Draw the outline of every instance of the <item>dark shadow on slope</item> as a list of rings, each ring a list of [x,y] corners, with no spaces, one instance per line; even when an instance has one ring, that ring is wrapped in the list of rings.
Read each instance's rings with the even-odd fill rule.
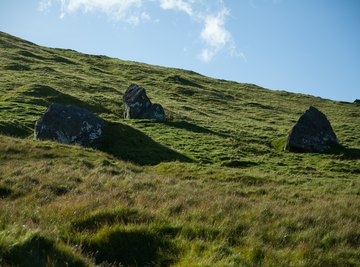
[[[62,63],[71,65],[75,65],[79,64],[67,58],[59,56],[56,56],[48,60],[53,61],[57,63]]]
[[[165,78],[165,81],[173,82],[178,84],[187,86],[199,88],[203,88],[203,86],[188,79],[186,79],[182,77],[179,75],[172,75],[174,76],[169,76]]]
[[[348,148],[341,145],[337,145],[335,146],[334,146],[330,152],[330,153],[339,155],[342,159],[350,160],[355,159],[360,159],[360,149],[354,148]]]
[[[8,197],[12,195],[11,194],[14,192],[11,189],[5,186],[0,185],[0,199],[3,199]]]
[[[329,149],[326,151],[319,154],[329,154],[337,156],[342,159],[347,160],[360,159],[360,149],[354,148],[350,148],[346,147],[341,144],[329,142],[328,145],[329,145]],[[301,153],[308,153],[301,150],[295,150],[290,152]]]
[[[177,261],[179,252],[174,240],[175,236],[181,231],[181,227],[170,225],[165,222],[162,223],[148,224],[157,219],[152,215],[141,212],[135,209],[123,208],[119,209],[100,210],[93,213],[84,215],[84,217],[72,222],[69,230],[63,238],[74,245],[81,245],[83,253],[87,253],[95,259],[96,264],[108,266],[168,266]],[[89,235],[90,231],[93,234]]]
[[[100,230],[99,235],[95,234],[94,238],[86,239],[83,242],[83,250],[91,255],[95,258],[96,264],[102,264],[114,266],[169,266],[176,262],[179,252],[172,239],[179,230],[166,227],[155,229],[149,229],[149,227],[132,227],[128,228],[120,226],[116,226],[111,228],[107,228]]]
[[[193,89],[181,87],[178,87],[176,90],[176,92],[182,95],[188,96],[192,96],[196,93]]]
[[[338,156],[343,159],[349,159],[347,160],[356,159],[360,159],[360,149],[354,148],[348,148],[340,144],[334,143],[330,143],[329,146],[329,150],[321,153],[319,154],[330,154]],[[286,137],[282,138],[276,139],[271,142],[270,146],[279,152],[284,152],[284,150],[287,140],[287,138]],[[298,149],[300,150],[296,150],[290,151],[293,153],[310,153],[312,152],[308,152]]]
[[[31,70],[30,66],[22,64],[16,63],[10,63],[6,65],[2,68],[5,70],[18,71],[27,71]]]
[[[268,110],[273,110],[274,108],[274,107],[266,105],[264,105],[259,103],[251,102],[247,102],[249,103],[245,103],[244,105],[250,107],[258,108]]]
[[[0,47],[3,48],[8,48],[12,49],[17,48],[19,47],[13,43],[8,41],[1,38],[2,37],[1,35],[1,31],[0,34]]]
[[[229,161],[224,161],[221,165],[221,166],[235,168],[246,168],[259,165],[259,163],[254,162],[250,161],[232,160],[227,160]]]
[[[41,56],[35,54],[25,50],[22,50],[18,52],[18,54],[25,57],[38,59],[40,60],[44,60],[45,58]]]
[[[88,232],[98,230],[102,227],[108,225],[119,225],[138,224],[151,222],[154,220],[153,216],[146,214],[142,213],[135,209],[123,208],[119,209],[107,210],[102,210],[94,213],[88,214],[83,217],[71,222],[71,231],[79,232],[84,231]]]
[[[4,253],[1,252],[1,246],[0,249],[0,265],[2,266],[1,257],[3,260],[3,264],[6,266],[21,266],[25,267],[40,266],[38,267],[47,266],[87,266],[87,264],[77,256],[69,252],[69,250],[65,250],[59,247],[55,244],[53,240],[48,239],[37,234],[34,234],[27,239],[22,243],[18,243],[10,248],[9,250]]]
[[[121,159],[129,161],[142,165],[155,165],[161,162],[179,161],[184,162],[191,162],[191,159],[171,149],[156,142],[148,136],[143,133],[142,132],[131,127],[120,123],[109,123],[105,128],[102,136],[100,150],[101,150]]]
[[[16,97],[11,100],[18,102],[30,103],[43,106],[48,106],[52,103],[58,103],[66,105],[71,105],[81,107],[93,112],[98,113],[105,113],[110,112],[100,105],[93,105],[80,100],[77,98],[67,94],[61,92],[49,86],[36,84],[30,84],[19,88]]]
[[[186,121],[168,121],[164,122],[161,122],[164,124],[171,127],[185,130],[196,133],[210,134],[215,135],[222,137],[229,137],[228,135],[216,132],[211,130]]]
[[[25,125],[21,122],[15,120],[13,121],[0,121],[0,134],[17,137],[21,137],[24,138],[30,135],[33,131],[33,129]]]

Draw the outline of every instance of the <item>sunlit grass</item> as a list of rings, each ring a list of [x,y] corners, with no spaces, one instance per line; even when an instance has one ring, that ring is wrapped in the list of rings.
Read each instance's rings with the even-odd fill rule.
[[[0,34],[0,227],[0,266],[82,266],[122,264],[128,265],[181,266],[358,266],[360,262],[360,155],[360,110],[358,105],[335,102],[309,96],[266,90],[257,86],[212,79],[184,70],[170,69],[98,56],[80,54],[70,50],[58,50],[39,47],[4,34]],[[33,125],[51,101],[82,106],[98,114],[109,122],[99,151],[49,142],[33,141]],[[282,151],[286,135],[301,114],[310,105],[314,105],[327,115],[341,143],[345,147],[332,154],[294,154]],[[137,83],[145,87],[151,100],[163,105],[170,120],[164,124],[145,120],[122,120],[122,94],[130,83]]]

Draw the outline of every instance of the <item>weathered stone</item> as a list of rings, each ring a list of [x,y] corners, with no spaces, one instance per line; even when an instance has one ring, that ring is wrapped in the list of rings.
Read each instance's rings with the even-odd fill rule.
[[[157,103],[153,104],[152,105],[147,116],[156,120],[161,121],[165,121],[166,119],[165,113],[163,107],[159,104],[155,104]]]
[[[35,138],[41,140],[52,140],[66,144],[78,144],[84,147],[88,147],[97,148],[99,144],[98,142],[106,122],[98,116],[85,109],[73,106],[67,106],[60,104],[52,104],[39,120],[35,123]]]
[[[160,121],[165,121],[166,117],[164,111],[164,110],[160,104],[152,104],[149,98],[147,97],[145,89],[137,85],[133,84],[129,86],[124,95],[123,98],[125,109],[124,114],[124,118],[129,119],[154,119]]]
[[[360,99],[357,99],[353,102],[356,104],[360,104]]]
[[[337,144],[338,142],[337,138],[332,128],[330,123],[324,114],[314,107],[311,106],[299,119],[295,125],[292,129],[288,137],[287,144],[286,142],[285,150],[293,152],[326,152],[331,149],[332,144]]]

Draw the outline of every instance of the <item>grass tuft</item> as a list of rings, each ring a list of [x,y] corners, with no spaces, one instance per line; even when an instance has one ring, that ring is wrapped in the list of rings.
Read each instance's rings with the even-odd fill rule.
[[[63,245],[56,245],[54,241],[48,238],[42,236],[37,233],[33,233],[20,243],[16,243],[10,247],[4,249],[1,254],[2,258],[0,262],[5,266],[22,266],[26,267],[39,266],[72,266],[76,267],[83,266],[88,266],[88,263],[79,256],[71,252],[71,249]]]
[[[112,228],[105,227],[100,230],[93,236],[83,239],[83,250],[91,255],[95,258],[96,264],[108,263],[109,264],[121,264],[127,266],[168,266],[176,262],[178,253],[177,248],[167,235],[162,234],[162,229],[135,226],[129,227],[116,226]]]

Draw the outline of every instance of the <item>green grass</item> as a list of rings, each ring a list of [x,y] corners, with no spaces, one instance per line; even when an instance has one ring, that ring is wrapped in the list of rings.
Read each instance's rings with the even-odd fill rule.
[[[112,266],[121,264],[128,266],[360,266],[360,105],[333,101],[305,95],[269,90],[254,85],[214,79],[186,70],[166,68],[100,56],[87,55],[68,50],[42,47],[0,32],[0,266]],[[96,150],[33,140],[34,123],[52,102],[81,106],[97,114],[108,122],[100,149]],[[283,152],[287,134],[299,117],[311,104],[327,115],[341,143],[331,154],[310,154]],[[123,119],[122,95],[132,82],[145,87],[152,102],[162,104],[169,118],[167,122]]]
[[[55,244],[55,241],[49,238],[44,237],[37,233],[32,233],[27,235],[24,241],[18,242],[19,238],[18,236],[16,240],[9,248],[2,250],[0,263],[4,266],[65,266],[88,266],[92,262],[87,262],[73,252],[72,252],[70,248],[62,244]]]

